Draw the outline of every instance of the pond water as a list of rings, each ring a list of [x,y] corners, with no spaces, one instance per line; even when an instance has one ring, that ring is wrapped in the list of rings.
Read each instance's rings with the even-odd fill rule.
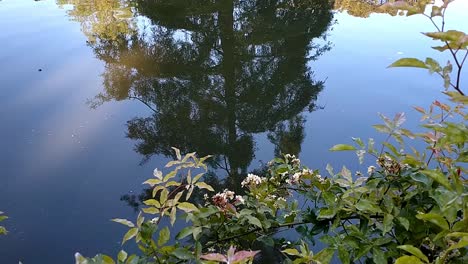
[[[279,153],[294,153],[309,167],[323,169],[328,162],[336,166],[347,164],[351,169],[365,171],[352,154],[331,153],[327,150],[336,143],[349,143],[352,136],[380,138],[370,126],[380,122],[376,112],[392,115],[400,111],[407,112],[409,128],[417,125],[418,115],[411,110],[412,105],[426,106],[441,95],[442,81],[420,69],[385,69],[390,63],[404,56],[423,58],[430,56],[443,61],[449,57],[429,48],[435,43],[418,33],[435,30],[429,20],[420,16],[406,17],[372,13],[356,5],[357,1],[336,1],[335,6],[321,0],[273,1],[206,1],[44,0],[2,0],[0,4],[0,120],[3,125],[0,130],[0,210],[11,216],[5,223],[10,232],[8,236],[0,238],[0,263],[72,263],[75,251],[90,256],[99,252],[116,256],[125,228],[108,220],[115,217],[134,219],[143,192],[142,182],[172,158],[171,146],[178,147],[184,152],[196,151],[201,155],[213,154],[217,158],[209,165],[220,179],[241,178],[246,173],[260,167]],[[456,0],[447,12],[448,27],[468,31],[468,1]],[[334,8],[348,9],[352,15]],[[238,182],[226,181],[233,188]]]

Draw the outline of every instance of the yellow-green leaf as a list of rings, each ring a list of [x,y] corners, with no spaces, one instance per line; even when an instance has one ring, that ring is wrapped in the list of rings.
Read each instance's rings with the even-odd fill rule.
[[[423,68],[428,69],[429,67],[422,61],[418,59],[414,58],[403,58],[396,61],[387,67],[410,67]]]
[[[287,248],[289,249],[282,250],[282,252],[287,254],[290,255],[295,256],[299,256],[300,254],[298,250],[294,248]]]
[[[121,250],[118,254],[118,258],[119,262],[123,262],[127,259],[128,253],[123,250]]]
[[[208,184],[204,182],[199,182],[195,183],[196,186],[201,189],[206,189],[210,191],[214,192],[214,189]]]
[[[430,222],[440,227],[445,230],[449,230],[449,226],[446,220],[441,215],[432,213],[427,213],[429,214],[419,214],[415,217],[421,220]]]
[[[131,221],[124,219],[114,218],[116,219],[111,219],[111,221],[125,225],[129,227],[133,227],[135,226]]]
[[[186,212],[198,211],[198,209],[194,204],[186,202],[182,202],[177,205],[177,208]]]
[[[398,246],[398,248],[403,250],[409,253],[410,253],[415,256],[427,263],[429,263],[429,260],[425,254],[419,249],[411,245],[400,245],[402,246]]]
[[[158,239],[158,246],[161,246],[165,244],[169,241],[170,237],[170,231],[168,227],[166,226],[160,231]]]
[[[414,256],[408,256],[406,255],[399,258],[395,261],[395,264],[423,264],[423,262],[418,258]]]
[[[132,228],[124,235],[122,243],[123,244],[127,241],[131,239],[137,235],[138,231],[138,229],[136,228]]]
[[[350,145],[342,144],[338,144],[336,145],[335,145],[331,148],[328,150],[333,151],[344,151],[353,150],[357,150],[356,147]]]

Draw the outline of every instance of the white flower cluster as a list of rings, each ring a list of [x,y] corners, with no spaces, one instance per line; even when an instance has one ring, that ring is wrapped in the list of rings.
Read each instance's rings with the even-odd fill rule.
[[[298,158],[297,159],[295,155],[286,154],[285,157],[286,160],[291,162],[291,163],[295,165],[299,165],[300,164],[300,160]]]
[[[257,176],[258,175],[252,174],[248,174],[246,178],[241,182],[241,186],[243,187],[253,185],[258,185],[262,183],[264,181],[266,181],[266,178]]]
[[[369,166],[367,170],[367,172],[370,176],[371,175],[376,171],[376,167],[374,166]]]
[[[287,179],[286,182],[286,183],[291,184],[297,184],[304,175],[309,175],[315,173],[311,170],[307,169],[303,169],[301,172],[297,172],[292,175],[291,178]],[[325,180],[320,176],[322,175],[316,175],[316,176],[320,182],[323,182]]]
[[[243,204],[246,202],[245,201],[242,196],[238,195],[237,194],[236,196],[234,192],[227,189],[226,188],[223,192],[215,194],[212,198],[212,200],[215,205],[223,207],[231,201],[236,204]]]

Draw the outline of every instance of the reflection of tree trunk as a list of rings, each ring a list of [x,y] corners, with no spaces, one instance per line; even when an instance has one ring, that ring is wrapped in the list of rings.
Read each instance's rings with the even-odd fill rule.
[[[221,47],[223,52],[222,69],[222,73],[225,83],[224,82],[226,108],[227,114],[227,120],[226,120],[228,132],[227,145],[228,148],[225,153],[228,153],[228,162],[231,163],[232,160],[231,155],[235,155],[235,153],[231,153],[234,148],[237,139],[236,124],[236,105],[235,82],[234,51],[234,20],[233,15],[234,9],[234,5],[233,1],[226,1],[219,13],[219,19],[221,43]],[[229,164],[230,166],[231,173],[237,173],[237,166],[232,166],[233,164]]]

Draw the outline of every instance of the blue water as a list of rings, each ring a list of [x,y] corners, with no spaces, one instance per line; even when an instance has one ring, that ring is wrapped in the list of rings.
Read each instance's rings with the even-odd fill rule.
[[[212,64],[225,67],[208,74],[209,67],[187,54],[182,58],[195,60],[191,65],[182,60],[187,69],[163,64],[178,56],[162,56],[154,61],[144,61],[162,53],[166,44],[160,42],[159,53],[144,57],[133,48],[111,50],[117,39],[106,40],[102,33],[94,43],[73,9],[81,5],[99,11],[98,1],[67,1],[73,5],[59,5],[55,1],[3,0],[0,4],[0,122],[0,209],[11,218],[2,223],[11,233],[0,239],[0,263],[72,263],[75,251],[90,256],[99,252],[114,255],[118,252],[124,229],[108,220],[115,217],[136,218],[135,209],[120,198],[124,195],[139,195],[142,190],[142,182],[171,158],[167,154],[172,146],[227,158],[229,169],[240,174],[260,167],[275,156],[275,149],[296,151],[303,163],[310,167],[323,169],[328,162],[337,167],[346,164],[350,169],[365,171],[365,166],[360,167],[354,155],[347,153],[331,153],[327,150],[334,144],[351,142],[351,136],[382,138],[374,133],[370,125],[379,123],[377,111],[391,116],[400,111],[407,112],[409,127],[417,127],[418,114],[410,109],[415,105],[428,106],[434,99],[441,98],[442,81],[420,69],[385,69],[395,60],[405,56],[423,58],[431,56],[445,62],[449,57],[431,49],[435,43],[418,32],[433,31],[431,22],[420,16],[405,17],[374,14],[367,18],[361,18],[323,8],[322,16],[304,13],[306,19],[296,22],[291,18],[275,22],[248,16],[246,30],[253,28],[252,37],[245,40],[264,48],[271,44],[276,48],[265,52],[273,61],[240,56],[239,52],[248,48],[241,42],[225,42],[223,57],[213,48],[205,59]],[[145,25],[174,30],[173,35],[140,40],[150,46],[165,37],[200,52],[204,46],[191,38],[195,34],[185,27],[179,17],[167,14],[150,6],[130,7],[133,30],[150,32]],[[468,32],[467,1],[456,0],[447,12],[447,27]],[[221,40],[208,13],[202,13],[206,26],[199,31]],[[127,84],[122,76],[132,73],[132,69],[142,74],[134,76],[130,93],[121,94]],[[287,129],[290,123],[296,124],[297,132],[286,135],[279,132],[280,123]],[[127,58],[112,63],[103,50],[115,52]],[[101,104],[93,109],[88,101],[96,102],[98,94],[109,95]],[[304,59],[316,53],[316,45],[329,48],[313,59]],[[283,104],[289,95],[299,95],[292,106]],[[128,95],[134,95],[145,100],[157,113],[138,100],[130,99]],[[284,68],[275,68],[275,61],[284,60]],[[155,127],[139,127],[137,119]],[[129,127],[134,127],[136,135],[129,139]],[[283,139],[278,146],[273,143],[272,136]],[[226,174],[219,168],[214,170],[223,178]],[[191,105],[197,105],[198,112],[189,111]],[[230,58],[227,54],[230,48],[236,50]],[[125,6],[127,1],[111,1]],[[153,90],[157,81],[163,87]],[[289,22],[295,26],[289,29],[285,22]],[[307,108],[311,105],[316,106],[310,113]],[[265,68],[261,70],[255,67],[255,63]],[[141,135],[148,136],[147,141],[141,139]]]

